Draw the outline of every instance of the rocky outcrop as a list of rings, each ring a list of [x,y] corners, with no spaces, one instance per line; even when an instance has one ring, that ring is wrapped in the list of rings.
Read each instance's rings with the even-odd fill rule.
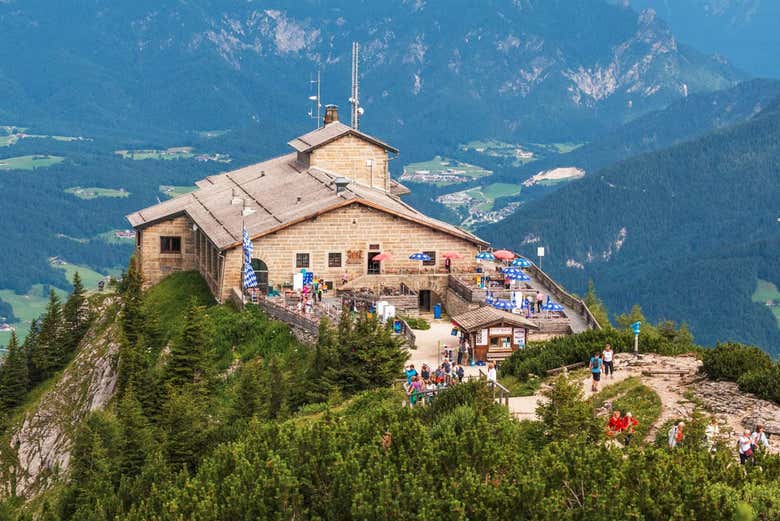
[[[56,378],[53,384],[15,426],[11,427],[9,445],[0,455],[5,463],[2,477],[5,493],[30,497],[46,489],[67,471],[70,459],[70,452],[75,431],[80,422],[89,412],[104,408],[113,396],[117,377],[115,366],[119,346],[116,340],[116,313],[112,312],[116,305],[116,297],[107,297],[96,312],[97,318],[80,345],[76,357]]]
[[[693,385],[693,390],[702,401],[706,408],[720,415],[735,418],[743,429],[753,430],[756,425],[764,425],[766,433],[780,437],[780,405],[761,399],[754,395],[740,391],[736,383],[720,381],[704,380]]]

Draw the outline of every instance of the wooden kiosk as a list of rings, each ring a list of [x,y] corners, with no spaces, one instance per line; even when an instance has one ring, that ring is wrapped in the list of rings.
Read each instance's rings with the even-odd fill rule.
[[[452,317],[452,324],[466,334],[473,349],[475,361],[499,361],[508,358],[513,352],[526,346],[529,329],[539,329],[538,325],[524,317],[486,306]]]

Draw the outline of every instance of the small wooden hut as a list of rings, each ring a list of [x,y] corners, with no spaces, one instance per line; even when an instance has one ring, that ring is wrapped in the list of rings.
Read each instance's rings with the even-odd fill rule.
[[[521,316],[486,306],[452,317],[452,323],[466,335],[473,349],[475,361],[499,361],[509,357],[515,350],[522,349],[527,345],[528,333],[529,329],[539,330],[539,326],[533,322]]]

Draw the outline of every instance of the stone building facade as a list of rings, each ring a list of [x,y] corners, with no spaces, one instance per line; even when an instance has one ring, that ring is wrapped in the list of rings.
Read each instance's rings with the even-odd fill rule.
[[[408,258],[412,253],[424,252],[432,258],[424,267],[427,272],[444,271],[444,252],[455,252],[461,257],[451,261],[453,270],[473,266],[475,254],[489,245],[472,234],[418,212],[393,195],[388,168],[388,153],[398,153],[393,147],[336,121],[290,142],[294,153],[197,182],[198,190],[127,216],[137,233],[137,254],[146,286],[153,285],[173,271],[197,270],[203,275],[216,298],[224,302],[234,290],[241,291],[243,260],[241,235],[245,228],[253,243],[253,266],[261,285],[277,286],[292,282],[294,274],[305,269],[338,287],[345,272],[349,280],[364,276],[394,273],[412,273],[423,268],[422,263]],[[380,263],[371,261],[380,252],[392,257]],[[400,187],[394,180],[392,189]]]

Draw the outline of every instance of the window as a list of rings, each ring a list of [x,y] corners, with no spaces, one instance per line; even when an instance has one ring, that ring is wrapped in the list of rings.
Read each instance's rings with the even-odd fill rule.
[[[380,245],[378,244],[370,244],[369,246],[369,250],[380,250]]]
[[[424,266],[435,266],[436,264],[436,252],[434,251],[425,251],[421,252],[423,253],[432,259],[429,261],[423,261],[422,264]]]
[[[328,268],[338,268],[342,266],[342,257],[341,253],[328,253]]]
[[[162,236],[160,239],[160,253],[181,253],[181,237],[171,237]]]
[[[308,268],[310,265],[310,257],[309,253],[296,253],[295,261],[296,263],[296,268]]]

